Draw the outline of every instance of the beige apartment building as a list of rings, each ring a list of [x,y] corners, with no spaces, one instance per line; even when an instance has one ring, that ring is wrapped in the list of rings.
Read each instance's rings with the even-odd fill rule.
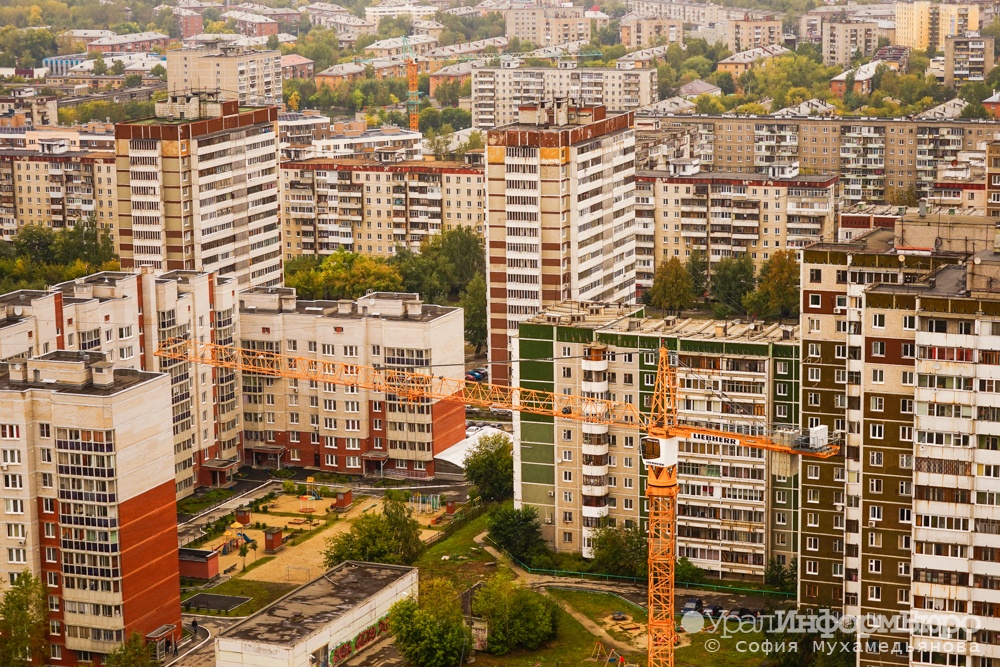
[[[960,35],[946,36],[944,52],[945,56],[945,70],[944,85],[951,88],[960,88],[965,82],[981,82],[985,80],[986,74],[996,65],[996,59],[994,55],[994,38],[980,35],[977,31]]]
[[[57,285],[47,290],[21,290],[0,296],[0,314],[8,324],[0,329],[0,360],[24,359],[61,350],[72,352],[100,352],[114,368],[166,373],[170,376],[175,494],[179,499],[191,494],[196,486],[216,486],[229,483],[242,458],[239,450],[241,429],[238,373],[234,371],[162,359],[152,354],[162,342],[172,338],[188,337],[233,345],[237,334],[235,280],[198,272],[176,271],[158,274],[148,269],[140,273],[102,272]]]
[[[678,397],[687,423],[751,434],[773,426],[793,428],[798,421],[798,333],[796,325],[736,323],[707,319],[649,318],[637,307],[571,301],[552,306],[521,324],[515,343],[515,378],[531,379],[532,385],[556,393],[606,395],[647,408],[654,385],[660,344],[679,352]],[[677,555],[712,573],[761,580],[769,558],[788,565],[796,555],[796,476],[788,457],[763,451],[682,439],[679,446],[677,521]],[[515,503],[536,508],[542,523],[542,534],[554,549],[593,557],[593,536],[600,525],[645,527],[648,515],[645,503],[638,427],[582,423],[515,414]]]
[[[893,119],[759,116],[755,118],[718,116],[702,117],[671,115],[663,118],[663,122],[678,126],[695,126],[698,132],[695,154],[703,169],[747,173],[764,171],[773,161],[798,161],[801,173],[835,173],[839,175],[839,194],[847,205],[884,202],[911,190],[920,198],[933,193],[938,166],[957,160],[960,151],[982,149],[983,143],[1000,138],[1000,122],[993,120],[899,118]]]
[[[521,109],[520,122],[489,131],[486,158],[487,196],[487,266],[491,375],[494,382],[505,383],[509,380],[510,338],[516,335],[519,323],[566,299],[627,303],[635,301],[635,244],[634,219],[635,136],[632,113],[608,116],[604,107],[576,107],[561,99]]]
[[[591,29],[590,20],[585,18],[585,7],[556,7],[524,6],[504,10],[506,25],[506,35],[508,39],[515,38],[532,43],[537,47],[555,46],[569,42],[583,41],[588,42],[591,38]]]
[[[281,212],[285,259],[292,259],[304,255],[326,255],[342,249],[375,256],[391,257],[399,246],[417,252],[424,240],[443,231],[462,226],[484,233],[485,186],[483,169],[465,163],[441,161],[408,161],[386,164],[373,161],[330,157],[284,162],[281,166],[282,199]]]
[[[725,25],[727,47],[735,53],[768,46],[783,44],[783,29],[781,20],[763,19],[728,20]]]
[[[218,92],[222,101],[234,100],[245,106],[280,105],[282,101],[281,53],[277,51],[258,50],[221,42],[211,42],[195,49],[175,49],[167,52],[167,75],[168,89],[171,94],[184,95],[199,92]]]
[[[871,57],[878,50],[879,28],[876,22],[835,22],[827,21],[822,24],[822,50],[823,64],[829,66],[838,65],[847,67],[851,65],[852,60],[858,53],[867,58]]]
[[[683,44],[683,21],[657,17],[652,17],[629,14],[622,18],[620,22],[620,31],[621,43],[629,50],[665,44]]]
[[[155,118],[121,123],[116,126],[120,249],[121,265],[125,269],[148,267],[160,270],[182,269],[204,271],[235,278],[240,288],[262,285],[278,285],[282,282],[279,212],[277,107],[242,108],[237,101],[220,101],[215,94],[174,95],[157,105]]]
[[[939,51],[945,51],[947,37],[963,35],[967,32],[980,30],[980,7],[976,4],[950,4],[934,2],[927,0],[916,0],[912,2],[899,2],[895,3],[896,15],[895,44],[922,51],[932,46]]]
[[[821,240],[834,240],[836,221],[835,213],[837,176],[833,174],[800,174],[793,164],[774,163],[768,173],[751,176],[724,171],[701,173],[693,160],[675,160],[672,171],[639,171],[636,176],[637,257],[636,278],[638,288],[643,291],[651,286],[656,265],[674,256],[685,262],[696,252],[708,261],[710,274],[715,263],[727,258],[751,257],[758,270],[774,251],[797,250]]]
[[[0,376],[0,519],[5,527],[0,533],[0,575],[6,589],[27,569],[44,585],[48,615],[44,637],[47,665],[68,666],[99,661],[135,632],[147,638],[156,656],[165,657],[167,641],[179,641],[182,633],[178,587],[177,535],[170,428],[170,382],[166,374],[113,368],[98,352],[55,351],[1,365]]]
[[[465,438],[465,410],[460,402],[431,399],[410,399],[357,387],[243,373],[245,441],[248,463],[273,469],[293,464],[343,474],[372,473],[394,477],[429,478],[434,477],[434,456]],[[464,326],[462,309],[422,303],[418,294],[373,293],[354,301],[297,301],[294,288],[256,288],[240,293],[241,345],[245,348],[288,354],[318,361],[335,361],[461,379],[464,372]]]
[[[521,66],[519,61],[502,61],[501,66],[477,68],[472,71],[472,105],[473,127],[485,130],[518,121],[518,107],[527,104],[535,104],[543,100],[557,98],[568,98],[589,106],[600,105],[612,112],[628,111],[654,103],[659,98],[655,68],[631,68],[631,63],[619,64],[619,68],[579,68],[575,62],[565,61],[558,68]]]
[[[33,149],[0,149],[0,238],[10,242],[19,229],[26,225],[39,225],[56,229],[72,227],[77,220],[93,216],[98,224],[116,233],[116,211],[117,207],[116,174],[113,152],[71,149],[67,138],[51,139],[36,139]]]
[[[628,11],[644,16],[653,16],[679,20],[685,23],[697,26],[706,26],[712,24],[722,24],[728,21],[744,20],[749,18],[757,20],[781,18],[779,13],[725,6],[711,3],[687,2],[675,2],[668,0],[627,0],[625,4]]]

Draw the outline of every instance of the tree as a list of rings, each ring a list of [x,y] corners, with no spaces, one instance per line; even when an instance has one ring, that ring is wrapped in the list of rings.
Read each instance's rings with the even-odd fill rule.
[[[116,258],[114,241],[108,229],[100,226],[93,214],[87,217],[77,219],[71,228],[63,231],[55,237],[53,245],[56,261],[63,264],[69,264],[78,260],[93,264],[102,264]]]
[[[705,257],[700,250],[694,250],[685,265],[687,271],[691,278],[692,288],[695,299],[699,299],[703,297],[706,291],[709,280],[708,271],[708,263]]]
[[[47,648],[48,618],[47,595],[44,583],[25,569],[5,593],[0,601],[0,665],[7,667],[29,667],[34,664],[40,664],[48,657]]]
[[[600,527],[593,537],[593,570],[601,573],[642,578],[647,577],[648,561],[648,547],[646,533],[637,526]]]
[[[420,539],[420,524],[412,517],[412,513],[403,500],[387,493],[381,512],[365,514],[353,523],[349,532],[341,533],[327,540],[327,547],[324,553],[324,566],[332,567],[346,560],[357,560],[380,563],[408,565],[415,561],[422,547]]]
[[[276,34],[273,34],[268,37],[266,44],[268,50],[274,51],[279,50],[280,46],[280,42]]]
[[[108,67],[102,56],[99,56],[94,62],[92,68],[92,74],[100,76],[108,74]]]
[[[653,283],[647,293],[648,303],[654,307],[672,313],[678,313],[682,310],[691,307],[694,302],[694,290],[691,275],[677,257],[673,257],[666,261],[662,261],[655,271]]]
[[[475,487],[482,499],[488,501],[503,501],[513,498],[513,480],[514,472],[511,439],[505,434],[499,433],[481,438],[467,455],[464,462],[466,477]]]
[[[445,159],[450,152],[451,145],[455,136],[451,130],[450,126],[444,125],[439,132],[434,129],[428,129],[425,136],[428,151],[434,155],[436,159],[441,160]]]
[[[121,60],[115,59],[112,63],[108,70],[110,74],[117,76],[122,76],[125,72],[125,63]]]
[[[744,307],[748,313],[761,317],[778,317],[779,321],[798,314],[800,294],[799,285],[799,265],[794,252],[783,250],[775,253],[763,264],[757,282],[756,289],[744,297]]]
[[[119,645],[105,657],[102,663],[105,667],[157,667],[160,663],[153,659],[143,637],[140,633],[132,631],[123,643]]]
[[[301,94],[297,91],[293,91],[290,95],[287,101],[287,107],[293,111],[298,111],[301,99]]]
[[[678,582],[697,584],[703,582],[705,578],[705,571],[691,563],[687,557],[680,557],[675,564],[675,580]]]
[[[429,130],[438,130],[441,124],[441,112],[431,106],[420,111],[419,116],[419,131],[425,133]]]
[[[389,612],[389,626],[395,640],[395,646],[410,663],[424,667],[454,667],[459,664],[471,638],[464,623],[457,593],[449,581],[442,579],[433,579],[420,582],[419,603],[411,598],[406,598],[393,604]]]
[[[129,74],[125,76],[124,83],[124,87],[129,88],[137,87],[141,86],[143,82],[141,74]]]
[[[712,285],[712,295],[717,301],[715,308],[717,317],[726,317],[736,312],[741,312],[743,308],[742,304],[744,296],[754,289],[754,266],[752,260],[748,255],[738,258],[725,258],[717,264],[713,274]]]
[[[245,570],[246,566],[245,562],[246,558],[249,553],[249,548],[245,540],[241,545],[238,553],[242,560],[243,570]]]
[[[297,289],[303,298],[314,299],[355,299],[370,291],[398,292],[403,289],[402,280],[396,268],[383,259],[352,253],[341,249],[325,258],[318,267],[293,273],[286,276],[286,285]]]
[[[443,106],[457,107],[459,103],[461,85],[458,80],[452,79],[440,83],[435,89],[435,99]]]
[[[160,80],[165,80],[167,76],[167,71],[165,67],[161,64],[157,64],[150,69],[150,75],[162,79]]]
[[[775,587],[779,590],[789,592],[795,592],[797,585],[797,570],[795,558],[791,560],[788,566],[784,566],[775,558],[770,558],[767,563],[764,575],[764,583]]]
[[[512,504],[507,503],[492,510],[487,519],[490,538],[513,557],[523,562],[528,562],[534,557],[545,553],[545,543],[541,536],[541,527],[536,508],[526,505],[519,509],[515,509]]]
[[[483,275],[477,274],[472,279],[461,296],[459,304],[464,313],[465,341],[475,347],[475,352],[478,356],[487,344],[488,338],[487,286]]]
[[[51,228],[32,224],[20,229],[14,239],[15,255],[28,257],[35,262],[46,264],[54,262],[56,255],[56,234]]]
[[[487,651],[494,655],[503,655],[516,648],[535,650],[544,642],[556,637],[559,613],[558,606],[553,600],[523,586],[517,581],[509,570],[504,569],[492,576],[474,595],[472,603],[473,614],[486,620],[490,631],[487,642]]]
[[[716,74],[715,83],[722,91],[723,95],[729,95],[734,94],[736,90],[736,86],[731,73],[727,72],[720,72]]]

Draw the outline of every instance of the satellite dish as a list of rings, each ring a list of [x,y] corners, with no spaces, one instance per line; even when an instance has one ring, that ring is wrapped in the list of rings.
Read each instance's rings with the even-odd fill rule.
[[[957,167],[959,163],[957,159],[953,159],[951,163],[952,168],[953,167]]]
[[[15,306],[13,310],[14,315],[17,316],[21,316],[23,312],[23,310],[21,306]]]

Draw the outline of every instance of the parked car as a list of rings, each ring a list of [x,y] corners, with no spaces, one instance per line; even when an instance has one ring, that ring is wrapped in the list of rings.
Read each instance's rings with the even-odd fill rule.
[[[466,405],[465,410],[466,414],[476,414],[480,412],[479,408],[470,405]]]
[[[498,404],[493,404],[495,405],[491,405],[490,410],[491,414],[499,416],[508,417],[512,417],[512,411]]]
[[[477,382],[481,379],[480,378],[472,374],[467,372],[465,375],[465,380],[468,382]]]
[[[682,613],[693,612],[700,613],[703,609],[703,600],[700,598],[689,598],[685,603],[682,609]]]
[[[718,618],[722,617],[723,613],[723,608],[719,605],[709,605],[702,610],[702,614],[707,618]]]
[[[486,378],[486,374],[477,370],[478,369],[474,369],[466,372],[466,377],[471,377],[475,379],[475,381],[481,381]]]

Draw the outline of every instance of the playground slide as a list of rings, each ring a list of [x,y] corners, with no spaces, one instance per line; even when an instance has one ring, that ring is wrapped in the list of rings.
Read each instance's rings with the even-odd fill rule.
[[[248,543],[252,542],[254,541],[245,534],[246,533],[238,532],[237,535],[241,537]]]

